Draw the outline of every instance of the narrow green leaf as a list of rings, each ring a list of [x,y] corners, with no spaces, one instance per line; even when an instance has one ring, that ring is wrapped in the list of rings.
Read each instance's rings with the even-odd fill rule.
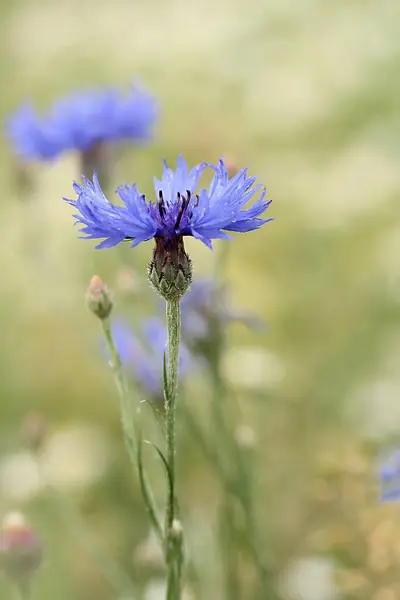
[[[165,468],[167,476],[169,487],[171,491],[172,481],[172,476],[170,468],[166,458],[164,454],[160,448],[156,445],[150,441],[146,441],[146,443],[153,447],[156,451],[161,459]]]
[[[149,516],[159,540],[163,543],[163,534],[161,525],[158,518],[154,499],[151,493],[144,469],[142,453],[143,440],[142,435],[141,428],[138,427],[137,436],[137,450],[136,454],[137,458],[137,465],[139,478],[142,494]]]

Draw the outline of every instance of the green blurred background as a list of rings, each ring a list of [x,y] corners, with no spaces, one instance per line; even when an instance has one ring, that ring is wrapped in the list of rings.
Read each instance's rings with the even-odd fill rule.
[[[400,25],[398,0],[278,0],[184,1],[1,0],[1,121],[27,97],[43,108],[68,91],[93,83],[128,85],[136,75],[159,100],[161,113],[153,144],[126,149],[114,172],[115,183],[136,181],[147,194],[165,156],[173,164],[179,152],[192,164],[224,155],[265,181],[275,222],[250,235],[237,236],[229,245],[226,274],[236,306],[254,311],[268,323],[268,331],[257,333],[232,325],[223,365],[237,425],[254,443],[255,498],[265,547],[283,597],[304,600],[356,599],[395,600],[400,597],[400,519],[398,507],[378,504],[376,461],[380,449],[400,439],[400,208]],[[60,198],[73,195],[70,182],[79,175],[78,158],[72,154],[51,165],[32,165],[37,189],[22,203],[14,187],[15,159],[4,138],[0,144],[2,194],[0,226],[1,242],[0,514],[22,510],[44,541],[46,560],[35,584],[35,600],[128,600],[118,596],[86,549],[76,510],[101,547],[129,572],[139,588],[136,598],[162,599],[163,572],[151,539],[141,498],[124,451],[112,378],[99,351],[100,324],[85,309],[84,294],[91,274],[99,273],[115,292],[117,307],[136,323],[156,309],[149,306],[145,270],[151,251],[150,242],[131,252],[126,248],[94,252],[92,242],[78,242],[69,207]],[[190,549],[203,583],[191,591],[193,598],[220,599],[220,559],[212,536],[220,490],[213,474],[181,424],[180,489]],[[46,492],[34,456],[23,447],[21,425],[32,411],[43,414],[49,426],[41,463],[58,492]],[[197,376],[186,384],[188,402],[202,415],[209,404],[209,387]],[[198,275],[213,273],[215,254],[190,239],[187,245]],[[146,457],[161,499],[164,487],[161,470],[150,451]],[[12,590],[1,580],[0,597],[9,600]]]

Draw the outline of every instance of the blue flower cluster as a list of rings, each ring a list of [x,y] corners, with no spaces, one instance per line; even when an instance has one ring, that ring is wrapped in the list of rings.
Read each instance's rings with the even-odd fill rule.
[[[167,332],[164,324],[161,319],[155,317],[143,320],[139,334],[135,335],[127,321],[121,317],[116,317],[112,323],[112,329],[113,337],[124,367],[132,380],[136,382],[150,399],[161,399],[163,395],[163,359],[164,353],[167,349]],[[181,344],[180,353],[180,373],[182,377],[195,366],[193,360],[185,346]]]
[[[63,153],[70,150],[87,151],[100,142],[114,142],[126,139],[140,141],[150,140],[158,112],[155,98],[140,88],[134,86],[128,95],[122,95],[113,88],[95,88],[76,92],[57,101],[46,116],[38,116],[30,103],[24,105],[10,116],[6,124],[6,131],[15,151],[22,159],[52,161]]]
[[[154,179],[156,200],[148,202],[143,194],[139,192],[136,184],[121,186],[116,190],[124,206],[113,205],[105,196],[96,177],[91,181],[85,178],[83,185],[74,182],[74,189],[77,194],[77,200],[66,199],[77,211],[74,216],[79,224],[83,225],[81,232],[89,239],[104,239],[96,248],[110,248],[125,240],[131,241],[133,247],[152,238],[158,238],[170,243],[184,236],[193,236],[212,249],[212,239],[231,237],[226,232],[247,232],[257,229],[270,220],[260,218],[271,202],[265,199],[266,190],[261,184],[255,185],[256,177],[247,177],[247,169],[243,169],[230,179],[222,158],[217,166],[207,163],[202,163],[189,170],[184,159],[180,155],[175,172],[164,161],[164,170],[161,180]],[[215,172],[208,190],[204,188],[196,192],[200,178],[207,167]],[[259,190],[261,194],[252,206],[245,208],[247,204]]]

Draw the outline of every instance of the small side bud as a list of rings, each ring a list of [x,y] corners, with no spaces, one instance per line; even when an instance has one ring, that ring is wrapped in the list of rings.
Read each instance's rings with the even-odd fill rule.
[[[182,297],[188,290],[192,281],[192,265],[189,257],[185,250],[182,235],[171,240],[160,237],[155,238],[155,247],[153,253],[153,260],[149,263],[148,270],[148,276],[149,280],[155,289],[159,292],[161,296],[167,300],[176,300]]]
[[[88,306],[92,313],[102,320],[106,319],[111,313],[113,306],[112,296],[108,288],[98,275],[94,275],[91,280],[87,292],[87,300]]]
[[[0,568],[5,574],[14,584],[22,589],[26,589],[30,587],[31,581],[35,573],[41,565],[43,556],[43,547],[38,537],[32,528],[27,525],[24,516],[20,513],[14,512],[9,514],[4,518],[0,532]]]

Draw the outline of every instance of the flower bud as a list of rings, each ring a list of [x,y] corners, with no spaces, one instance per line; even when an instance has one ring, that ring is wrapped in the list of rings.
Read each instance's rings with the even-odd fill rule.
[[[155,238],[155,247],[153,253],[153,260],[149,263],[148,270],[148,276],[149,280],[155,289],[159,292],[161,296],[167,300],[176,300],[182,297],[189,289],[192,279],[192,266],[191,261],[185,250],[182,235],[170,240],[160,237]]]
[[[94,275],[91,280],[87,292],[87,301],[89,308],[96,316],[102,320],[106,319],[111,313],[113,306],[112,296],[108,288],[98,275]]]
[[[24,516],[19,513],[9,513],[4,520],[0,532],[0,568],[6,575],[11,580],[17,585],[22,588],[28,586],[34,574],[40,566],[43,558],[43,550],[41,542],[34,531],[26,524]]]

